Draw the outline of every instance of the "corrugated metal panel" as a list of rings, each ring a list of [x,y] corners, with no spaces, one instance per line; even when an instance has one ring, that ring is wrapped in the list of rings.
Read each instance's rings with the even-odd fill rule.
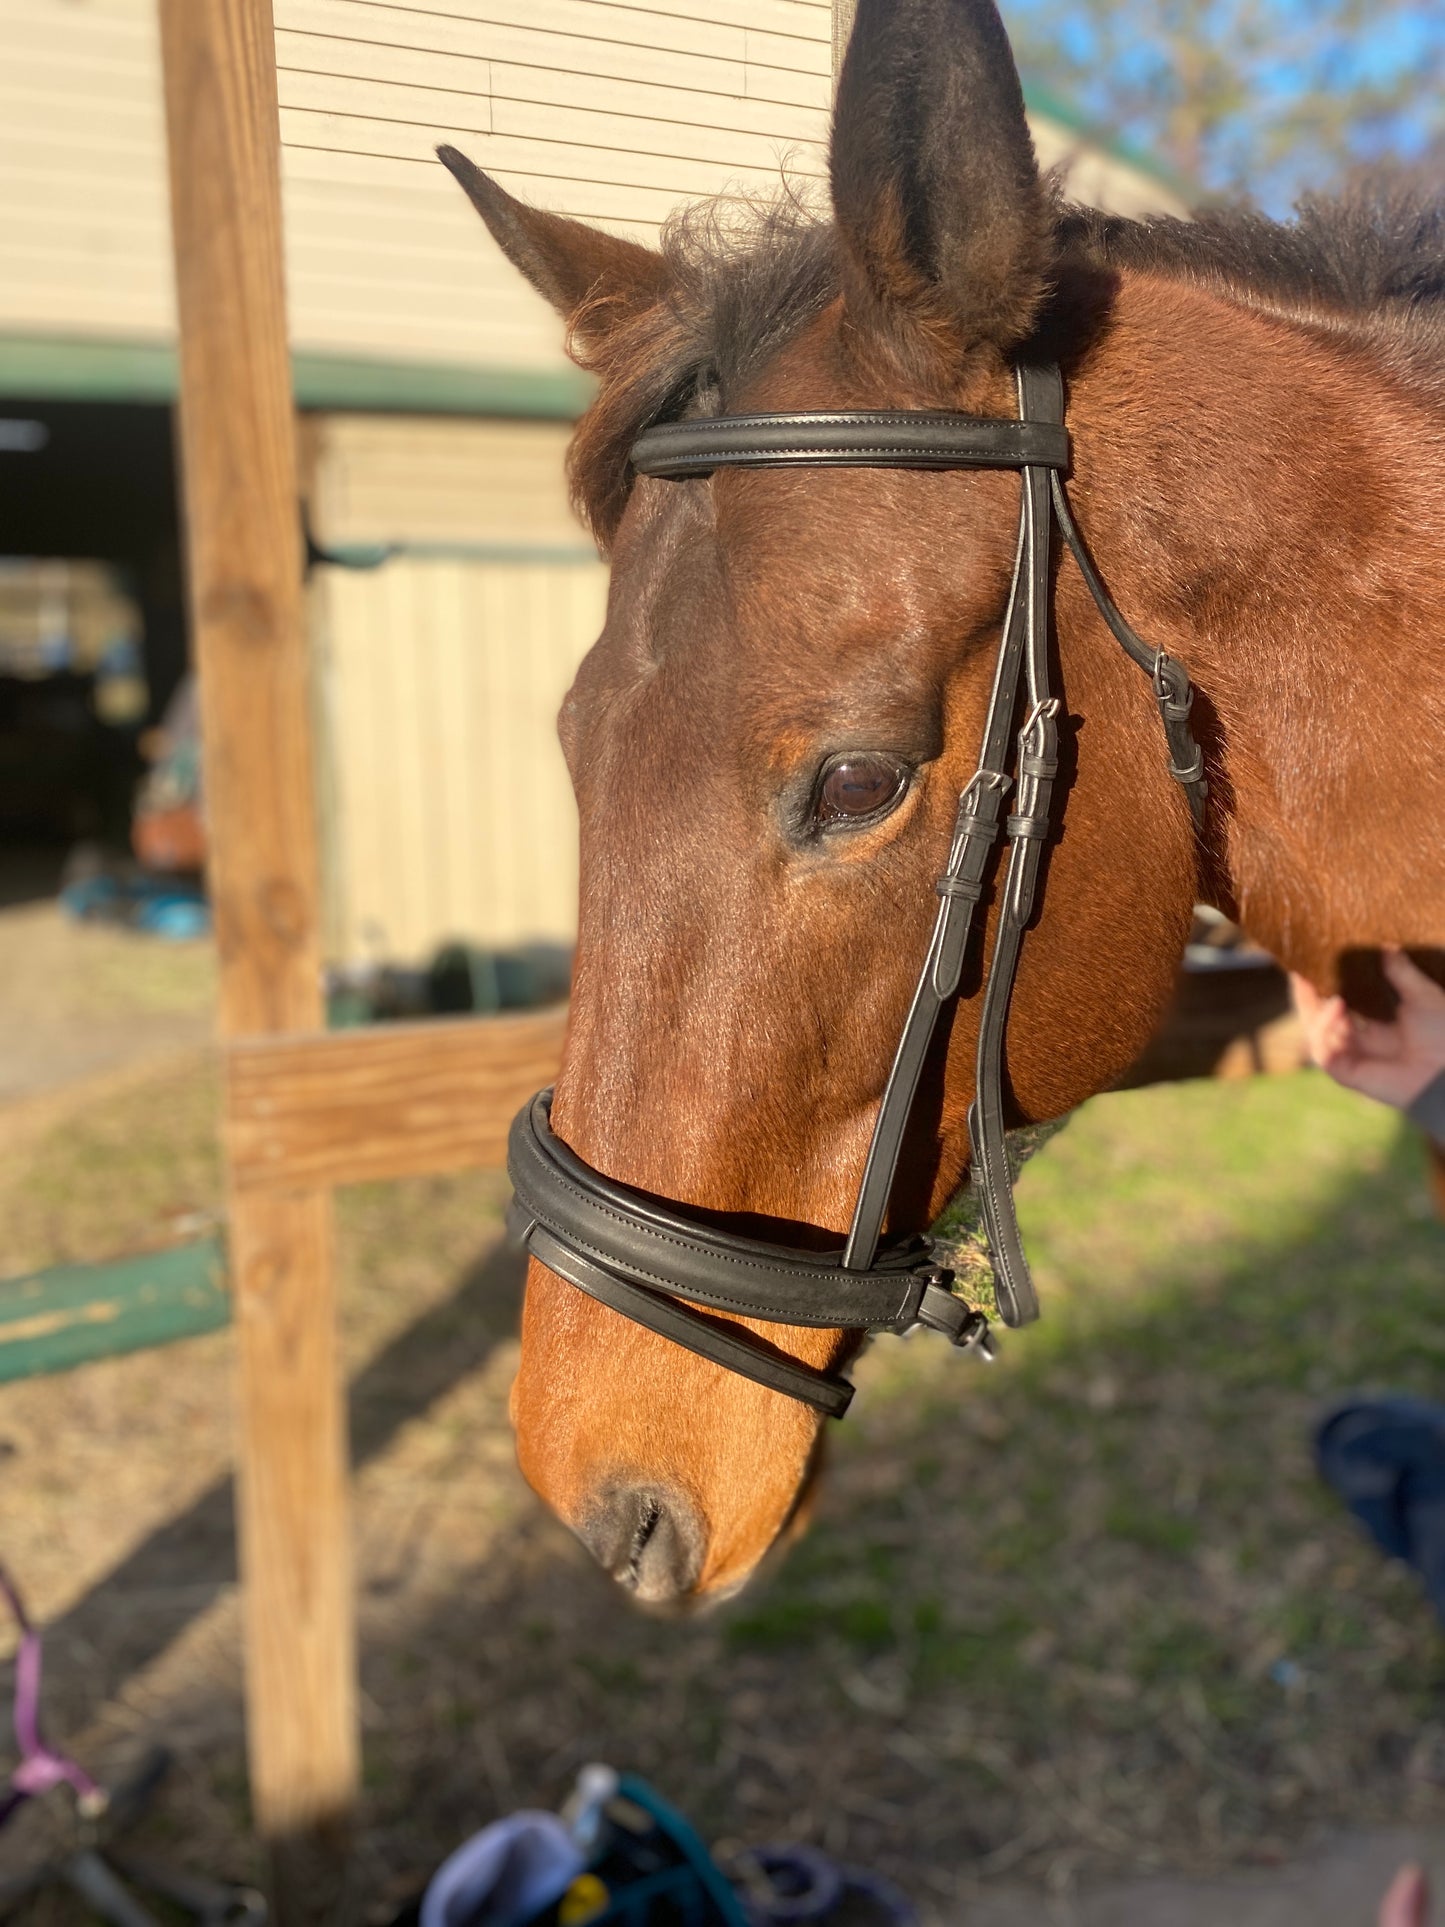
[[[735,188],[770,191],[785,161],[803,184],[821,185],[831,81],[830,7],[822,0],[627,0],[275,0],[293,339],[305,350],[552,370],[563,360],[557,323],[501,257],[430,150],[448,138],[528,198],[650,241],[678,202]],[[0,332],[164,339],[173,329],[155,0],[0,0],[5,49],[0,98]],[[1157,182],[1046,122],[1035,123],[1044,159],[1073,158],[1075,191],[1128,211],[1171,204]]]
[[[423,958],[450,937],[501,947],[534,939],[569,941],[575,929],[577,872],[575,808],[555,729],[556,711],[580,660],[602,625],[607,571],[595,560],[574,565],[401,558],[374,572],[322,571],[315,586],[320,684],[327,755],[327,895],[330,954],[338,961]]]
[[[555,729],[556,710],[581,658],[601,628],[607,575],[568,508],[562,465],[566,425],[337,416],[314,419],[309,426],[313,529],[325,546],[403,543],[422,549],[373,571],[319,570],[312,588],[320,697],[329,945],[337,961],[423,957],[450,936],[501,946],[533,939],[569,941],[575,926],[577,820]]]
[[[563,466],[567,424],[324,416],[308,423],[312,529],[326,547],[404,542],[421,550],[373,570],[319,569],[311,590],[322,742],[329,953],[339,962],[422,957],[451,936],[502,946],[535,938],[569,941],[576,922],[576,813],[557,735],[557,706],[602,623],[608,576],[568,507]]]

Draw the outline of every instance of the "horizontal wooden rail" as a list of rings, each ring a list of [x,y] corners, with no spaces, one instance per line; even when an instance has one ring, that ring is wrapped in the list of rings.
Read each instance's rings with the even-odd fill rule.
[[[308,1189],[503,1163],[510,1118],[533,1091],[554,1079],[561,1057],[566,1007],[462,1020],[425,1020],[313,1035],[293,1035],[232,1042],[226,1053],[225,1131],[232,1188],[238,1192]]]
[[[100,1263],[59,1267],[0,1282],[0,1382],[69,1370],[92,1360],[150,1348],[218,1329],[230,1322],[231,1306],[225,1283],[225,1259],[220,1238],[213,1236],[188,1244]]]

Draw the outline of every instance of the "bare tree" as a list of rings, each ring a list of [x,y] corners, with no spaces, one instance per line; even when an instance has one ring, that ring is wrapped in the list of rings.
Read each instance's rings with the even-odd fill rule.
[[[1054,91],[1076,109],[1162,162],[1206,193],[1249,193],[1268,206],[1286,206],[1301,190],[1325,186],[1363,163],[1387,156],[1415,160],[1445,129],[1445,4],[1440,0],[1004,0],[1004,10],[1026,78]]]

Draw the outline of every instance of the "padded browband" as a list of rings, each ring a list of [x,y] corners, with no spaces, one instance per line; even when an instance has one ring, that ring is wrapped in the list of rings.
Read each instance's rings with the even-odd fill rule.
[[[758,414],[658,424],[643,431],[631,447],[631,464],[641,474],[672,479],[700,477],[727,466],[849,466],[951,469],[973,467],[1006,469],[1030,466],[1066,471],[1070,460],[1068,431],[1061,424],[1008,418],[992,419],[947,412],[858,411]]]
[[[593,1171],[550,1128],[550,1091],[543,1091],[518,1115],[509,1132],[508,1167],[516,1195],[512,1224],[544,1262],[568,1276],[555,1254],[570,1250],[590,1266],[621,1277],[653,1293],[671,1293],[715,1311],[796,1326],[904,1330],[916,1322],[928,1279],[915,1268],[927,1262],[929,1246],[916,1235],[887,1244],[870,1270],[844,1271],[837,1252],[819,1254],[732,1236],[672,1213],[642,1193]]]

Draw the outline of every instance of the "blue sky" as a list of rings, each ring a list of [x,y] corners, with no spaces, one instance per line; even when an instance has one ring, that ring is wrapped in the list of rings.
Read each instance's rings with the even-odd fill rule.
[[[1271,211],[1284,212],[1300,190],[1328,186],[1344,159],[1417,158],[1445,133],[1445,0],[1378,0],[1372,8],[1354,0],[1196,0],[1185,11],[1191,32],[1206,51],[1219,50],[1247,82],[1247,106],[1224,117],[1204,140],[1198,171],[1207,190],[1227,192],[1242,183]],[[1146,153],[1166,153],[1179,91],[1177,70],[1168,57],[1169,22],[1181,14],[1180,0],[1117,0],[1107,12],[1061,0],[1004,0],[1004,13],[1019,42],[1026,74],[1066,96],[1074,106]],[[1332,111],[1343,98],[1358,102],[1370,90],[1398,96],[1384,113],[1354,112],[1340,140],[1328,130]],[[1252,49],[1240,52],[1249,27],[1256,35]],[[1045,53],[1028,60],[1028,40]]]

